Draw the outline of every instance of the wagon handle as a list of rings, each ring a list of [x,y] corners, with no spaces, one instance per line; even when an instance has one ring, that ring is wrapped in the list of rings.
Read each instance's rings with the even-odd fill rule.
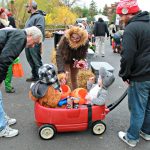
[[[120,98],[113,103],[107,106],[107,107],[109,110],[110,111],[111,111],[115,108],[121,103],[119,102],[123,102],[121,101],[126,97],[128,88],[127,88],[124,93],[120,96]]]

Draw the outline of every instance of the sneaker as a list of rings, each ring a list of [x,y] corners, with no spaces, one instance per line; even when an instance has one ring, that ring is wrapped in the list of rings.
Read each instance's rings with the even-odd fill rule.
[[[13,137],[17,135],[18,135],[19,131],[17,129],[13,129],[8,126],[7,126],[1,131],[0,132],[0,137]]]
[[[31,77],[32,78],[28,78],[27,77],[26,82],[34,82],[39,80],[39,78],[35,78]]]
[[[126,137],[126,133],[121,131],[119,132],[118,133],[119,138],[127,144],[132,147],[135,147],[137,143],[137,141],[127,139]]]
[[[145,140],[150,141],[150,135],[147,134],[141,131],[140,132],[140,136]]]
[[[16,119],[14,118],[10,118],[10,117],[6,115],[5,117],[8,123],[8,125],[12,125],[16,124]]]

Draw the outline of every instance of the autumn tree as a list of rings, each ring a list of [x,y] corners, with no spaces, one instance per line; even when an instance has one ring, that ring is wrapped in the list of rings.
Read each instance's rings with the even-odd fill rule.
[[[72,12],[76,13],[78,17],[83,17],[83,12],[82,11],[83,9],[81,7],[77,6],[71,9],[72,11]]]
[[[89,16],[92,18],[98,13],[96,4],[94,0],[92,0],[90,4],[89,11]]]
[[[46,24],[66,24],[64,25],[70,24],[74,24],[76,20],[77,16],[75,13],[71,12],[69,8],[65,6],[58,6],[60,7],[56,7],[53,9],[53,13],[51,13],[47,14],[46,19]]]
[[[65,3],[65,6],[69,7],[69,8],[73,6],[75,3],[79,1],[80,0],[61,0],[64,5]]]
[[[89,9],[88,8],[84,6],[84,8],[82,10],[82,17],[88,17],[89,15]]]
[[[108,16],[108,8],[107,4],[105,4],[102,14],[106,16]]]

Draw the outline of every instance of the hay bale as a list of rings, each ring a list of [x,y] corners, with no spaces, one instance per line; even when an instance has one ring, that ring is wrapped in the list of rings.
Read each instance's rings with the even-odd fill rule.
[[[77,76],[77,80],[78,86],[79,87],[87,89],[87,81],[88,81],[90,77],[95,77],[95,76],[91,70],[89,69],[85,70],[80,70]]]

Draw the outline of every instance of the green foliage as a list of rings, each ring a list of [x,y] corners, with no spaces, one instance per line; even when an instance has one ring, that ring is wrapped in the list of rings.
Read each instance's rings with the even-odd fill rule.
[[[89,12],[88,8],[84,7],[82,10],[82,17],[88,17],[89,13]]]
[[[89,16],[92,18],[98,13],[96,3],[95,4],[94,0],[92,0],[90,4],[89,12]]]
[[[57,6],[59,7],[54,7],[53,9],[53,13],[47,14],[46,18],[45,16],[46,24],[66,24],[64,25],[70,24],[74,24],[76,20],[77,16],[75,13],[71,12],[69,8],[65,6]]]
[[[107,3],[104,7],[103,12],[102,14],[106,16],[108,16],[108,8]]]
[[[77,6],[71,9],[72,11],[72,12],[76,13],[78,17],[82,18],[83,16],[83,10],[82,12],[83,9],[81,7]]]

